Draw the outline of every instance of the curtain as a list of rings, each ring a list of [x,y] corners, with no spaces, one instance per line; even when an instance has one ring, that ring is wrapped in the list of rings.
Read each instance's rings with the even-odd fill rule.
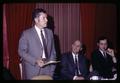
[[[3,66],[7,68],[8,70],[9,68],[9,55],[8,44],[8,40],[7,37],[8,39],[7,29],[6,16],[6,4],[3,4]]]
[[[81,29],[82,35],[82,41],[86,46],[87,53],[86,53],[88,58],[90,59],[91,53],[95,47],[94,44],[95,46],[95,36],[96,38],[95,33],[96,27],[95,29],[96,21],[96,4],[92,3],[94,4],[90,3],[81,3],[80,6],[80,18],[81,16],[80,20],[81,24],[80,22],[81,26],[82,31]]]
[[[106,36],[112,43],[114,48],[115,45],[115,47],[117,46],[116,43],[117,39],[116,36],[117,30],[116,32],[117,28],[117,22],[116,18],[117,20],[116,14],[117,16],[116,8],[115,4],[104,4],[88,3],[81,3],[80,6],[80,24],[81,28],[82,36],[81,35],[83,43],[85,43],[87,50],[87,55],[90,60],[91,56],[91,52],[96,48],[96,40],[97,40],[99,36]]]
[[[116,4],[99,4],[97,5],[96,16],[96,28],[97,28],[95,32],[97,38],[98,37],[102,35],[105,35],[112,43],[113,45],[110,46],[115,49],[117,46],[117,41],[116,43],[117,39],[117,9]]]
[[[7,28],[6,26],[7,31],[7,35],[8,35],[7,39],[8,43],[8,47],[7,46],[6,50],[8,49],[9,51],[9,64],[10,68],[9,66],[11,72],[16,79],[21,79],[20,76],[19,60],[18,49],[18,45],[19,39],[21,35],[22,31],[32,26],[32,14],[31,14],[35,6],[35,4],[33,3],[8,3],[10,4],[6,4],[6,14]]]
[[[36,8],[41,8],[45,9],[52,19],[52,27],[49,26],[48,28],[52,29],[54,33],[55,37],[55,42],[56,50],[58,53],[60,49],[61,54],[62,53],[66,52],[71,51],[71,46],[73,42],[74,41],[78,39],[79,40],[81,39],[80,18],[80,7],[79,9],[80,4],[78,3],[37,3],[36,6]]]

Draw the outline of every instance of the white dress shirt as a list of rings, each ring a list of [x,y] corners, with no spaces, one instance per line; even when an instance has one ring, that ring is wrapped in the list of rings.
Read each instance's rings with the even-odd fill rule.
[[[73,52],[72,53],[74,62],[75,64],[75,55],[76,55],[77,59],[78,62],[78,54],[75,54]]]
[[[35,24],[35,29],[37,32],[39,38],[42,45],[43,47],[43,41],[41,35],[41,29],[45,38],[45,34],[44,29],[42,29],[38,28]],[[42,58],[46,58],[45,55],[45,50],[43,48],[43,51]]]

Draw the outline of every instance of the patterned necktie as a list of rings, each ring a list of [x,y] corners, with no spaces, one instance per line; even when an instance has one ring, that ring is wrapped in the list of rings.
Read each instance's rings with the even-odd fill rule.
[[[41,29],[41,36],[43,43],[43,48],[45,53],[45,57],[48,58],[47,47],[46,40],[43,34],[43,31]]]

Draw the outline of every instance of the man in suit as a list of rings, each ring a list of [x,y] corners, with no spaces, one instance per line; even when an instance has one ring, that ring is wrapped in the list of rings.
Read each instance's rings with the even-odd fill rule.
[[[48,75],[52,77],[54,72],[55,66],[54,64],[53,66],[53,64],[42,67],[45,63],[46,62],[52,60],[56,60],[56,52],[54,46],[54,40],[52,31],[50,29],[46,28],[47,26],[47,14],[45,10],[37,8],[38,9],[35,9],[32,13],[32,17],[34,22],[34,26],[29,29],[28,29],[24,31],[23,32],[21,36],[19,41],[19,45],[18,52],[21,58],[22,58],[23,74],[24,75],[23,78],[26,79],[31,79],[35,76],[42,75]]]
[[[82,50],[81,46],[82,46],[81,42],[78,40],[76,40],[72,45],[72,52],[69,52],[62,55],[61,60],[61,77],[65,80],[83,80],[87,78],[88,70],[87,71],[87,66],[85,56],[79,53],[80,50]]]
[[[104,78],[113,78],[113,72],[112,72],[116,63],[116,58],[115,57],[114,50],[109,48],[108,47],[108,39],[105,37],[100,37],[97,42],[98,50],[97,48],[94,52],[93,50],[92,57],[92,63],[93,71],[96,71],[99,75],[100,76]]]

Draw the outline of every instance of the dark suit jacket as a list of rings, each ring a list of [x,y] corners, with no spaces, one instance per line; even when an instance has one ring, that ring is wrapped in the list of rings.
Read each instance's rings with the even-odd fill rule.
[[[111,78],[113,76],[112,73],[112,68],[114,64],[112,60],[112,57],[110,55],[106,54],[107,56],[108,57],[104,58],[101,52],[97,49],[98,50],[95,50],[92,54],[92,64],[93,70],[98,72],[100,76],[104,77],[105,78]]]
[[[61,60],[61,75],[62,79],[67,80],[73,80],[73,78],[75,75],[75,67],[72,53],[70,52],[68,53],[66,53],[62,55]],[[87,78],[87,74],[88,72],[86,64],[86,60],[84,56],[83,55],[79,55],[78,57],[79,61],[79,65],[80,69],[79,67],[81,74],[82,72],[82,76],[86,78]]]

